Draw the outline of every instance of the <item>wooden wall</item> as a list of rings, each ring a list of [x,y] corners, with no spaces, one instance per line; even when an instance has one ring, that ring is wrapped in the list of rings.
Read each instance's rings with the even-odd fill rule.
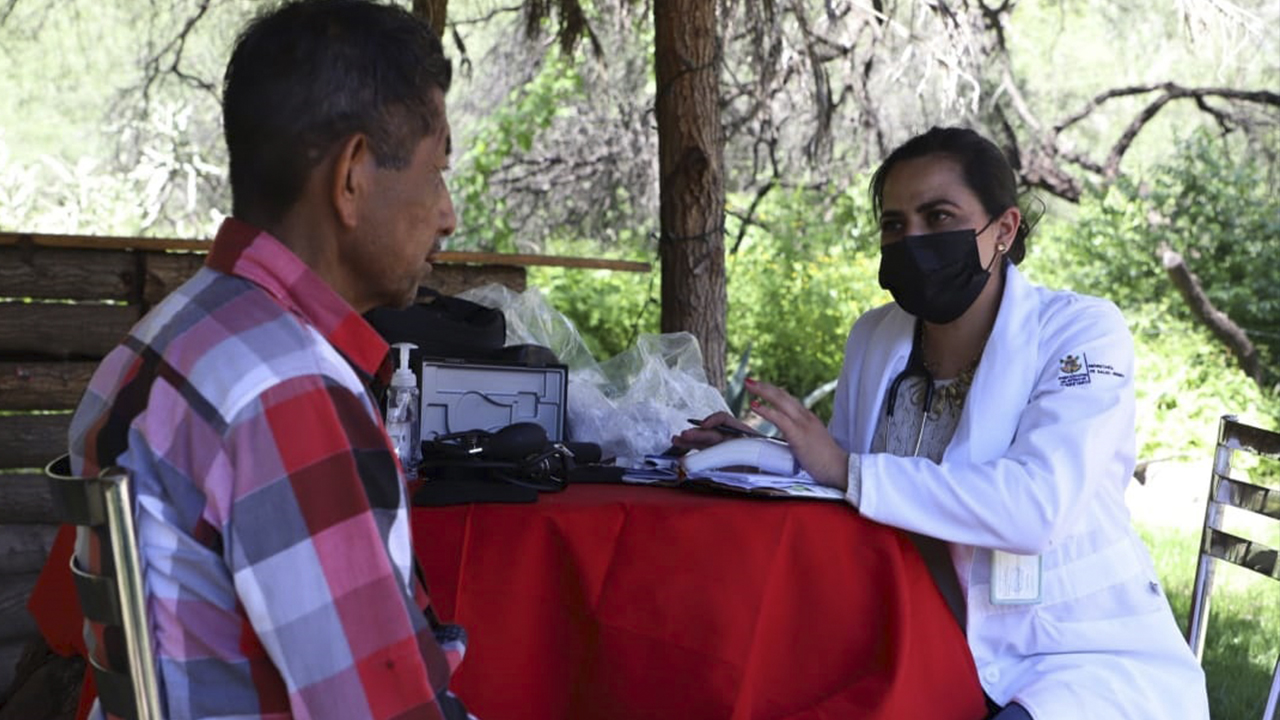
[[[118,238],[88,238],[0,233],[0,717],[11,715],[2,709],[21,652],[38,634],[25,605],[58,528],[40,468],[65,451],[70,417],[98,361],[116,344],[147,309],[189,277],[203,262],[206,242]],[[496,281],[519,291],[525,289],[525,266],[520,257],[449,253],[430,275],[427,284],[446,294]]]

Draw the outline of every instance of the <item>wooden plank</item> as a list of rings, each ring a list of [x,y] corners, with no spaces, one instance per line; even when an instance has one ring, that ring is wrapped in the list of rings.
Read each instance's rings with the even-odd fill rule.
[[[210,241],[185,239],[74,235],[7,232],[0,232],[0,246],[81,248],[125,250],[154,250],[158,251],[177,250],[206,252],[211,245]]]
[[[465,265],[435,265],[422,284],[446,295],[455,295],[465,290],[491,283],[498,283],[518,292],[523,292],[527,286],[527,274],[525,268],[508,266],[492,265],[471,266]]]
[[[42,469],[50,461],[67,451],[69,426],[72,414],[68,413],[46,414],[0,415],[0,469]]]
[[[0,248],[0,297],[14,298],[128,301],[134,293],[135,257],[133,253],[119,251],[9,246]]]
[[[57,524],[59,520],[51,495],[47,481],[42,473],[30,472],[0,474],[0,527],[13,524]]]
[[[51,361],[0,361],[0,410],[56,410],[75,409],[98,363],[94,361],[55,360]]]
[[[144,301],[150,306],[157,303],[188,279],[204,264],[206,254],[189,252],[182,253],[146,252],[145,257],[145,282],[143,292]]]
[[[0,232],[0,246],[31,247],[29,246],[104,249],[126,249],[156,251],[184,251],[207,252],[211,244],[206,240],[70,235]],[[434,260],[442,264],[492,264],[522,267],[537,265],[636,272],[649,272],[652,268],[649,263],[632,261],[593,258],[481,252],[439,252]]]
[[[53,524],[0,525],[0,576],[41,572],[60,526]]]
[[[0,574],[0,642],[18,639],[27,639],[38,633],[34,620],[26,609],[26,603],[33,589],[39,572],[16,574]]]
[[[520,266],[549,266],[584,269],[601,269],[632,272],[650,272],[652,268],[650,263],[610,259],[539,255],[474,252],[447,252],[437,252],[432,261],[444,264],[460,263],[471,264],[494,264]]]
[[[73,358],[100,359],[123,339],[128,330],[138,320],[138,308],[133,306],[59,303],[0,303],[0,356],[11,358],[39,357],[64,359]]]

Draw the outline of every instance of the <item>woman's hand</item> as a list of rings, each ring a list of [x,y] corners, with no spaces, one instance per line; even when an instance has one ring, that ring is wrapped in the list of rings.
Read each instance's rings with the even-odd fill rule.
[[[747,390],[765,401],[753,400],[750,405],[756,413],[776,426],[782,433],[799,463],[815,480],[822,484],[843,490],[847,488],[849,455],[833,439],[822,420],[809,410],[798,400],[779,387],[747,378],[746,383]]]
[[[714,445],[731,438],[738,437],[738,433],[726,433],[715,429],[721,426],[728,426],[744,431],[749,434],[757,434],[755,430],[748,425],[740,421],[728,412],[719,411],[702,420],[698,426],[689,428],[672,437],[672,443],[675,447],[689,449],[700,449]]]

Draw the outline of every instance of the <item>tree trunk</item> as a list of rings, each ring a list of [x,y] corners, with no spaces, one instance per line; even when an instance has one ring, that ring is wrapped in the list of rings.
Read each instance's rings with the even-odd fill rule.
[[[656,115],[659,144],[661,294],[661,329],[664,333],[689,331],[699,340],[709,382],[722,389],[725,381],[726,313],[724,222],[723,134],[720,120],[719,101],[720,53],[717,33],[716,0],[655,0]]]
[[[448,0],[413,0],[412,7],[412,12],[430,24],[437,37],[443,38],[447,13]]]

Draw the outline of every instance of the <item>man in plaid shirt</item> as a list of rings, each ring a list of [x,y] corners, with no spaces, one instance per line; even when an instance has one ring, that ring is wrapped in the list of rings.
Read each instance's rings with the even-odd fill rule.
[[[461,629],[436,623],[412,558],[405,485],[370,386],[386,378],[388,346],[360,317],[374,306],[410,303],[441,237],[452,233],[456,220],[443,175],[448,166],[449,132],[444,101],[452,73],[439,41],[426,25],[401,9],[356,0],[318,0],[293,3],[258,17],[241,33],[226,72],[223,103],[234,212],[219,231],[204,268],[145,317],[98,368],[70,428],[73,470],[86,475],[112,463],[128,469],[135,480],[137,517],[165,718],[464,718],[467,712],[448,690],[449,677],[466,644]]]

